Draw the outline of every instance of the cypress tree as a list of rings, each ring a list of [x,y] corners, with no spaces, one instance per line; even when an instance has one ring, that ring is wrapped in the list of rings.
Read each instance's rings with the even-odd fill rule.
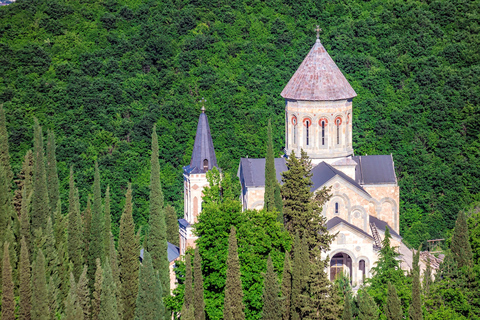
[[[11,272],[12,281],[14,282],[16,288],[18,285],[18,276],[17,272],[18,272],[17,264],[18,260],[17,251],[16,249],[17,245],[14,234],[12,228],[13,221],[10,221],[10,223],[5,231],[4,240],[4,241],[9,243],[9,250],[8,248],[9,256],[9,260]]]
[[[296,233],[294,247],[294,257],[292,271],[292,280],[291,311],[290,309],[292,319],[301,319],[302,309],[304,306],[304,300],[301,296],[304,294],[306,287],[306,278],[309,274],[309,261],[308,250],[305,238],[300,239],[298,233]]]
[[[413,271],[412,292],[412,301],[409,310],[409,315],[411,320],[423,320],[423,316],[421,296],[421,291],[420,278],[419,271],[415,270]]]
[[[473,256],[471,246],[469,240],[468,227],[465,212],[460,211],[457,218],[451,244],[451,251],[455,260],[458,264],[458,267],[461,268],[467,265],[471,266],[473,262]]]
[[[91,308],[91,304],[90,293],[88,285],[89,281],[88,282],[87,272],[88,268],[85,264],[83,270],[79,278],[76,289],[76,293],[79,305],[82,311],[84,319],[90,319],[91,311],[90,313]]]
[[[45,276],[45,260],[44,255],[41,248],[39,249],[32,269],[32,308],[31,315],[32,319],[39,320],[49,320],[48,294],[47,284]]]
[[[70,287],[68,295],[65,301],[65,314],[63,320],[83,320],[84,318],[83,311],[79,303],[77,295],[77,290],[73,273],[70,273]]]
[[[33,185],[32,208],[32,222],[31,226],[33,230],[41,228],[44,229],[47,223],[47,217],[49,216],[50,208],[48,201],[49,200],[47,188],[47,182],[46,178],[44,157],[43,140],[42,130],[38,123],[38,119],[35,119],[34,132],[34,166]]]
[[[103,276],[101,298],[100,306],[99,319],[106,320],[120,320],[119,312],[117,302],[117,296],[116,294],[117,290],[115,282],[112,277],[112,272],[108,258],[104,264],[103,271]]]
[[[101,259],[103,262],[104,256],[104,234],[101,204],[100,175],[97,161],[95,161],[95,171],[93,188],[94,192],[92,216],[90,227],[88,253],[87,257],[88,265],[88,272],[90,291],[94,292],[94,286],[95,272],[97,268],[96,259]]]
[[[9,191],[7,187],[7,182],[3,166],[0,166],[0,230],[3,230],[0,234],[0,245],[3,245],[6,236],[4,231],[11,225],[11,214],[9,206]]]
[[[195,249],[194,260],[194,316],[195,320],[205,320],[205,311],[204,292],[203,283],[202,266],[201,268],[202,260],[199,252],[198,245]]]
[[[31,199],[33,175],[33,154],[31,150],[28,150],[25,155],[21,171],[17,174],[18,178],[15,182],[17,189],[15,190],[14,203],[15,208],[19,216],[21,216],[21,210],[22,202],[24,198],[23,192],[25,191],[26,196],[29,197],[29,203]]]
[[[241,320],[245,319],[243,300],[243,294],[241,280],[240,267],[235,227],[232,225],[229,238],[229,247],[227,261],[227,272],[225,286],[224,313],[224,320]]]
[[[284,223],[283,210],[283,202],[281,193],[281,189],[280,185],[277,180],[275,187],[275,191],[274,195],[275,201],[275,206],[277,210],[278,213],[277,217],[277,221],[278,221],[283,224]]]
[[[154,270],[151,257],[148,251],[144,251],[144,257],[142,266],[140,267],[139,286],[135,314],[135,320],[157,320],[164,319],[165,309],[162,298],[162,288],[159,279]]]
[[[351,303],[351,299],[349,294],[348,292],[345,296],[344,303],[344,308],[342,318],[344,320],[351,320],[353,319]]]
[[[118,261],[118,257],[117,251],[115,247],[113,236],[114,235],[110,234],[110,252],[109,256],[112,258],[109,261],[112,277],[115,284],[116,296],[116,302],[118,311],[119,319],[123,318],[122,317],[123,312],[121,300],[121,284],[119,276]]]
[[[26,245],[29,252],[30,253],[32,252],[31,243],[30,217],[29,210],[29,197],[27,197],[26,192],[26,188],[24,188],[22,192],[23,195],[22,200],[21,208],[20,225],[20,237],[25,239]]]
[[[51,276],[47,285],[48,295],[48,301],[49,315],[50,319],[51,319],[55,320],[56,318],[57,311],[59,310],[59,305],[58,301],[59,291],[56,282]]]
[[[164,205],[164,198],[160,181],[160,171],[158,147],[158,140],[156,132],[156,126],[154,126],[152,136],[151,174],[150,179],[150,222],[149,220],[150,231],[148,235],[148,246],[147,251],[150,252],[155,270],[158,271],[163,290],[163,297],[169,296],[170,290],[169,264],[167,251],[168,247],[167,240],[167,235]]]
[[[262,319],[267,320],[277,320],[281,318],[281,307],[279,297],[279,292],[280,290],[277,278],[277,274],[274,272],[272,260],[269,254],[267,261],[267,269],[264,280],[263,299],[262,297],[263,302]]]
[[[111,260],[110,251],[110,246],[111,224],[111,219],[110,198],[110,188],[108,185],[106,191],[105,195],[104,216],[104,236],[103,234],[104,240],[104,246],[103,244],[105,258]]]
[[[139,247],[136,241],[136,236],[134,230],[134,224],[132,214],[132,192],[131,185],[129,184],[126,196],[125,208],[120,221],[119,248],[119,264],[121,287],[121,301],[123,309],[123,319],[128,320],[134,318],[135,307],[138,291],[139,261],[138,263]]]
[[[59,188],[59,183],[57,169],[57,164],[55,152],[56,151],[55,138],[53,131],[49,131],[47,135],[46,160],[47,160],[46,167],[47,183],[49,200],[50,212],[53,220],[54,213],[58,210],[59,206],[60,197]]]
[[[9,249],[9,243],[5,241],[4,248],[3,260],[2,275],[2,302],[1,319],[15,319],[14,310],[15,312],[14,290],[14,286],[12,278],[12,268],[10,264]]]
[[[83,228],[84,250],[84,259],[88,266],[88,259],[90,240],[90,231],[92,220],[91,199],[89,195],[87,199],[87,204],[84,212],[83,213]],[[77,207],[79,207],[79,199],[76,199]],[[75,191],[78,193],[78,190]]]
[[[389,282],[388,283],[387,301],[384,309],[387,320],[399,320],[403,319],[403,315],[400,298],[398,296],[395,287]]]
[[[95,276],[95,280],[93,297],[92,304],[92,320],[99,320],[100,307],[101,300],[102,280],[103,282],[102,275],[102,270],[101,263],[99,258],[97,258],[96,261],[97,266]]]
[[[61,298],[60,292],[65,289],[66,283],[61,281],[59,277],[59,271],[61,272],[62,265],[57,253],[55,240],[51,217],[49,216],[47,219],[47,225],[43,236],[44,240],[42,248],[45,255],[45,259],[46,277],[49,281],[48,288],[49,286],[49,307],[52,315],[54,315],[56,311],[59,306],[60,296]]]
[[[431,262],[430,255],[428,255],[427,258],[427,262],[426,267],[424,272],[423,287],[424,292],[425,296],[429,296],[430,292],[430,288],[433,281],[432,280],[432,275]]]
[[[366,291],[363,291],[358,294],[358,304],[359,312],[358,319],[361,320],[378,320],[379,315],[379,311],[377,306],[374,300]]]
[[[19,308],[20,306],[19,315],[19,320],[31,320],[31,298],[32,294],[31,279],[31,272],[29,254],[28,245],[27,245],[24,237],[22,237],[21,242],[21,250],[19,270]]]
[[[5,176],[8,182],[7,187],[8,191],[12,190],[11,189],[11,182],[13,179],[13,173],[11,169],[9,152],[8,135],[6,124],[6,120],[5,113],[3,108],[3,104],[0,104],[0,165],[4,168]]]
[[[68,218],[67,243],[69,258],[73,265],[73,272],[74,278],[78,281],[83,269],[83,251],[84,247],[82,227],[82,223],[79,210],[76,199],[76,191],[73,174],[73,169],[71,166],[70,171],[69,209]]]
[[[186,256],[185,267],[186,265],[185,282],[184,302],[184,306],[188,309],[194,308],[193,307],[193,294],[194,296],[193,288],[192,269],[191,258],[190,254],[187,254]]]
[[[275,210],[275,189],[277,181],[276,176],[274,160],[273,146],[272,135],[271,121],[269,118],[268,122],[267,133],[267,146],[265,164],[265,181],[264,204],[264,208],[269,211]]]
[[[167,234],[167,241],[175,245],[175,246],[179,246],[179,228],[177,216],[175,210],[171,205],[167,205],[165,209],[166,218]]]
[[[282,295],[283,299],[282,318],[284,320],[289,320],[290,318],[291,301],[292,279],[292,273],[290,261],[290,253],[285,251],[285,257],[283,269],[282,280]]]

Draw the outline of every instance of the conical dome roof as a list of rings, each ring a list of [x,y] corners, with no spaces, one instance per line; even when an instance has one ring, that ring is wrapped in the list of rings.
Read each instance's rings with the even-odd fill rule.
[[[355,92],[335,63],[324,48],[319,39],[316,42],[302,63],[281,93],[281,96],[286,99],[301,100],[342,100],[352,98],[356,96]]]
[[[199,117],[193,151],[190,164],[188,168],[191,173],[204,173],[214,167],[217,167],[217,162],[214,148],[209,126],[208,120],[203,108],[202,107],[202,112]]]

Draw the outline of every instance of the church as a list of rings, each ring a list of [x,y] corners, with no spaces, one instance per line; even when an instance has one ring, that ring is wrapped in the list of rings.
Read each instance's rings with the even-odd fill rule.
[[[385,230],[388,227],[392,236],[392,246],[402,245],[399,233],[399,190],[392,155],[354,155],[352,143],[352,106],[356,93],[321,43],[317,34],[317,40],[308,54],[280,94],[285,100],[285,131],[286,157],[293,151],[298,156],[303,148],[312,161],[312,193],[326,187],[331,187],[331,198],[324,206],[322,212],[326,219],[329,232],[337,235],[325,257],[329,257],[330,262],[328,273],[331,280],[341,273],[347,274],[353,284],[360,284],[364,278],[371,276],[371,269],[377,260]],[[180,255],[183,255],[187,247],[194,247],[196,239],[192,232],[194,225],[201,210],[203,188],[208,185],[205,173],[217,164],[214,148],[207,117],[203,107],[198,124],[194,147],[190,164],[184,168],[184,218],[179,220],[180,242]],[[265,159],[241,158],[237,174],[241,184],[241,202],[244,209],[263,209],[265,185]],[[281,173],[287,170],[285,158],[276,158],[275,165],[278,183],[282,184]]]

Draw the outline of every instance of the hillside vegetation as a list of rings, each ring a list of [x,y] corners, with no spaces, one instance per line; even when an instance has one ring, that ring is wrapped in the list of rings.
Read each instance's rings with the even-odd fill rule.
[[[189,164],[202,97],[204,98],[218,160],[223,170],[235,174],[240,157],[264,157],[267,120],[272,119],[276,153],[280,154],[284,143],[284,103],[280,93],[315,41],[314,27],[318,24],[322,28],[321,41],[359,95],[354,100],[354,148],[356,154],[393,154],[401,192],[401,231],[407,243],[416,246],[425,239],[442,237],[453,227],[458,212],[479,199],[480,183],[480,28],[479,1],[445,0],[420,2],[411,0],[333,1],[225,1],[51,0],[20,0],[0,9],[0,100],[7,114],[10,149],[15,173],[19,173],[24,153],[32,147],[34,116],[45,129],[53,129],[57,138],[57,158],[62,190],[67,190],[69,166],[74,165],[76,177],[84,205],[94,177],[94,161],[98,159],[103,190],[111,185],[113,221],[118,222],[128,181],[133,183],[134,217],[137,225],[147,224],[150,140],[153,123],[158,127],[163,187],[166,201],[175,205],[178,213],[183,212],[182,166]],[[68,195],[62,194],[64,208]]]

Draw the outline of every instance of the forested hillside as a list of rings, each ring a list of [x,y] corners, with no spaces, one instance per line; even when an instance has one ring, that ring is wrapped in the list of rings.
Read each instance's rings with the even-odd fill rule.
[[[40,125],[56,134],[58,167],[62,190],[67,190],[69,167],[74,164],[79,189],[83,208],[93,180],[95,159],[99,164],[103,189],[111,185],[113,221],[119,221],[128,182],[132,182],[136,225],[147,224],[150,140],[153,123],[158,127],[163,188],[167,202],[174,204],[179,213],[183,212],[182,166],[189,163],[202,98],[204,98],[218,160],[222,169],[235,175],[240,157],[264,157],[267,119],[272,118],[275,150],[279,155],[284,144],[284,102],[279,94],[315,41],[314,27],[320,24],[322,42],[358,94],[354,101],[354,148],[356,154],[393,154],[403,202],[400,209],[402,234],[407,242],[415,246],[425,239],[441,237],[453,226],[458,212],[478,199],[480,188],[480,70],[479,1],[446,0],[421,2],[396,0],[350,1],[239,1],[169,1],[108,0],[72,1],[21,0],[0,9],[0,100],[6,112],[11,154],[15,173],[19,173],[25,152],[32,148],[34,116],[38,118]],[[63,193],[63,207],[69,194]]]

